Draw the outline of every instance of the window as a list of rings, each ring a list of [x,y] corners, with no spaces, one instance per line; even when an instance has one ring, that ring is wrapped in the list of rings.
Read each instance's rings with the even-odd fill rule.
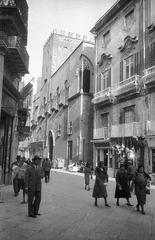
[[[155,42],[153,42],[150,47],[150,67],[155,65]]]
[[[97,86],[96,91],[99,92],[101,91],[101,75],[100,73],[97,77]]]
[[[134,121],[134,114],[133,110],[129,109],[131,110],[126,110],[124,113],[125,124],[126,123],[130,123]]]
[[[90,89],[90,70],[88,69],[84,69],[83,74],[83,92],[88,93],[89,93]]]
[[[68,103],[69,93],[69,87],[67,79],[65,82],[65,105],[69,104]]]
[[[133,22],[134,18],[134,9],[130,11],[125,17],[125,24],[127,28],[131,26]]]
[[[124,108],[124,121],[125,123],[129,123],[134,122],[135,118],[134,115],[135,117],[134,109],[135,111],[135,106],[131,106]]]
[[[152,149],[152,173],[155,173],[155,149]]]
[[[109,113],[103,113],[105,114],[101,114],[101,125],[104,132],[104,138],[108,138],[108,134],[109,136],[108,132],[109,120]]]
[[[60,98],[60,91],[58,86],[57,90],[57,94],[56,105],[57,110],[59,108]]]
[[[46,105],[46,97],[44,97],[43,100],[43,107],[47,106]]]
[[[134,74],[134,56],[133,55],[131,56],[126,59],[125,60],[125,75],[126,77],[125,78],[127,79],[133,76]]]
[[[102,78],[101,76],[102,80],[101,78],[102,89],[105,89],[111,86],[111,69],[107,70],[106,71],[102,73]]]
[[[68,162],[69,164],[72,159],[73,143],[72,141],[68,141]]]
[[[58,124],[57,135],[59,138],[61,135],[61,126],[62,125]]]
[[[105,46],[108,46],[106,45],[110,42],[111,38],[110,35],[110,31],[107,31],[103,36],[103,41]]]
[[[72,133],[73,126],[72,125],[72,121],[69,122],[68,131],[68,135],[71,135]]]
[[[151,17],[151,23],[154,23],[155,21],[155,10],[154,12],[155,8],[155,1],[153,0],[151,0],[151,6],[150,7],[151,11],[151,15],[150,13]]]
[[[102,127],[108,127],[109,117],[109,113],[103,113],[105,114],[101,114],[101,117]]]
[[[135,121],[135,106],[128,106],[130,107],[123,108],[120,113],[120,121],[121,125],[123,123],[131,123]]]
[[[134,54],[125,59],[120,62],[120,82],[121,82],[131,77],[136,74],[139,74],[140,72],[139,54],[139,53],[138,52]]]
[[[96,88],[97,92],[101,91],[111,86],[111,69],[109,69],[107,70],[102,73],[98,75],[97,80],[97,86]]]

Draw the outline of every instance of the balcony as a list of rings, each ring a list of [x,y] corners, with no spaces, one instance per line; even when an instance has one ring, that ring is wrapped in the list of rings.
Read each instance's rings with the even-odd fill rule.
[[[5,30],[6,30],[8,35],[22,35],[23,40],[25,45],[27,44],[27,32],[28,14],[28,6],[26,0],[0,0],[0,18],[1,26],[5,26]]]
[[[2,49],[7,50],[8,42],[8,36],[2,31],[0,31],[0,49]]]
[[[8,39],[8,53],[6,57],[6,62],[8,66],[12,73],[20,73],[24,75],[24,74],[29,73],[28,70],[29,60],[29,56],[25,47],[23,44],[23,43],[19,37],[15,36],[9,36]]]
[[[108,127],[101,127],[103,128],[98,128],[94,129],[94,134],[93,132],[94,139],[109,139],[110,137],[110,128]]]
[[[129,137],[138,136],[143,136],[142,126],[140,122],[131,122],[133,123],[128,123],[116,125],[112,125],[111,130],[111,138]]]
[[[103,105],[111,104],[113,101],[113,97],[111,92],[111,88],[107,88],[103,90],[94,94],[94,97],[92,101],[94,104],[98,104]]]
[[[116,90],[114,90],[115,92],[115,96],[119,99],[121,99],[119,100],[126,98],[124,99],[130,98],[138,94],[139,94],[140,91],[139,86],[139,82],[138,84],[140,77],[139,75],[135,75],[119,83],[119,85],[118,85]]]
[[[146,124],[146,135],[149,136],[155,135],[155,120],[150,120],[152,121],[147,121]]]
[[[145,85],[149,88],[153,87],[154,85],[155,87],[155,66],[153,66],[149,68],[144,70]]]

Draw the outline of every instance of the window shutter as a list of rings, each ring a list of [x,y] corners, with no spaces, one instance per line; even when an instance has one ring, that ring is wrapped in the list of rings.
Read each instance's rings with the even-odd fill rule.
[[[139,63],[139,53],[138,52],[134,54],[134,74],[140,75],[138,74],[140,74]]]
[[[108,72],[108,87],[111,87],[111,67]]]
[[[123,80],[123,61],[121,61],[120,64],[120,82],[124,81]]]
[[[120,124],[123,124],[124,122],[124,110],[122,108],[120,111]]]
[[[151,44],[151,66],[154,66],[155,64],[155,42]]]

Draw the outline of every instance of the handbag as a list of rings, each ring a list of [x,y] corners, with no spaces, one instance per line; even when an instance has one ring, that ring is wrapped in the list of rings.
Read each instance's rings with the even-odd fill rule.
[[[150,194],[150,181],[147,181],[146,190],[146,194]]]

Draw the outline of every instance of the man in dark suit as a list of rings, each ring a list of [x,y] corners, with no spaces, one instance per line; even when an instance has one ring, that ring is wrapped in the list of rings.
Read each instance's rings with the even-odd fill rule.
[[[28,216],[30,217],[34,217],[34,219],[37,215],[41,215],[38,213],[41,200],[41,180],[44,176],[43,170],[41,166],[40,167],[41,162],[41,158],[37,157],[39,156],[34,156],[34,157],[32,160],[32,164],[30,164],[26,171],[25,176],[25,187],[26,191],[28,194]]]

